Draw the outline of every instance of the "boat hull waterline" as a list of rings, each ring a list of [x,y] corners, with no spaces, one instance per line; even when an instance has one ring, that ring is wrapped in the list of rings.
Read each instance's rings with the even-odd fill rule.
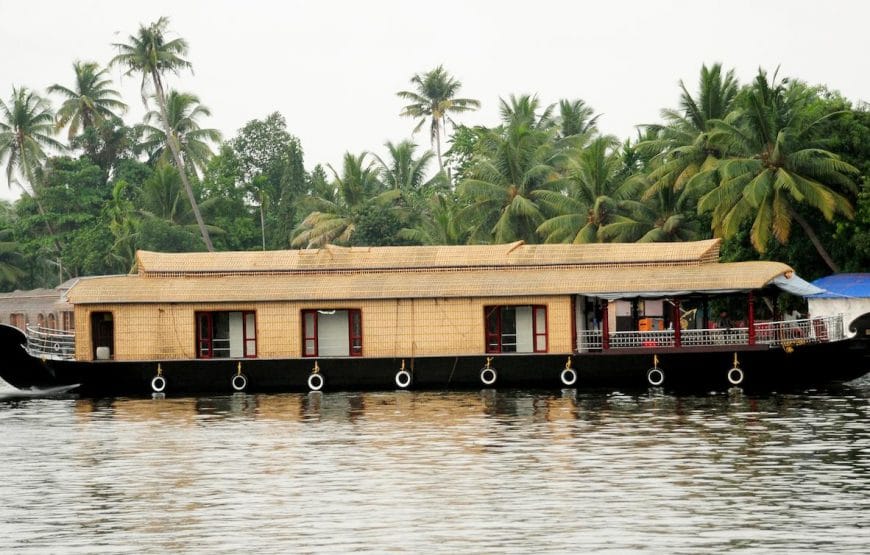
[[[764,347],[694,351],[690,349],[626,352],[520,355],[515,354],[418,358],[414,359],[349,357],[339,358],[167,360],[157,361],[105,361],[91,362],[40,360],[24,355],[2,372],[4,379],[19,389],[80,384],[77,391],[82,395],[139,395],[159,391],[168,394],[298,391],[311,390],[460,389],[487,387],[536,387],[545,388],[574,387],[609,387],[628,388],[660,385],[665,388],[720,389],[735,385],[760,389],[806,387],[859,378],[870,370],[867,346],[857,339],[828,344],[815,344],[796,348],[792,351]],[[309,379],[314,372],[323,379],[311,383]],[[403,369],[408,375],[396,376]]]

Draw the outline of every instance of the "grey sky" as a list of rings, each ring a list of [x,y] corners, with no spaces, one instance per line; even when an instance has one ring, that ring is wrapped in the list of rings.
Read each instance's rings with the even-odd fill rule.
[[[43,90],[53,83],[72,85],[72,62],[77,59],[106,63],[115,53],[112,42],[124,42],[139,26],[166,14],[172,32],[188,40],[195,73],[169,78],[170,86],[197,94],[214,115],[202,124],[220,129],[228,139],[247,121],[279,110],[287,119],[289,131],[301,139],[308,170],[318,163],[338,164],[344,151],[384,153],[383,143],[409,138],[414,122],[398,115],[403,103],[394,92],[408,88],[410,77],[440,64],[463,83],[460,95],[481,100],[482,110],[458,117],[465,124],[496,125],[499,98],[515,94],[537,94],[543,103],[580,97],[601,114],[600,129],[623,138],[635,135],[634,125],[658,121],[660,108],[676,106],[680,78],[694,91],[701,64],[719,61],[735,69],[742,83],[751,79],[759,66],[813,83],[826,84],[854,101],[870,100],[869,35],[866,31],[870,4],[859,0],[723,1],[468,1],[443,0],[435,3],[404,1],[167,1],[131,2],[92,0],[53,2],[0,0],[0,97],[8,99],[13,84]],[[137,78],[120,78],[118,68],[111,73],[131,109],[125,117],[130,124],[144,115]],[[0,178],[0,199],[18,196],[6,186],[5,175]],[[421,132],[414,137],[421,146],[428,147],[428,134]]]

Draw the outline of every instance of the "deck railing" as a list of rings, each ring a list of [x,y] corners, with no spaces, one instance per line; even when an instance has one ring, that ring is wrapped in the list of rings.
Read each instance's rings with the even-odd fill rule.
[[[75,336],[74,332],[48,328],[41,326],[33,326],[29,325],[26,327],[27,347],[27,351],[31,356],[42,359],[63,360],[73,360],[75,357]]]
[[[824,343],[838,341],[844,339],[843,319],[842,315],[795,320],[770,322],[755,322],[754,327],[755,343],[773,346],[784,346],[811,343]],[[680,331],[680,347],[700,347],[730,345],[748,345],[750,341],[749,327],[736,327],[734,328],[688,329]],[[662,331],[618,331],[609,333],[609,349],[627,349],[673,347],[677,344],[674,330]],[[602,331],[588,330],[577,333],[577,350],[581,352],[601,350],[603,346]]]

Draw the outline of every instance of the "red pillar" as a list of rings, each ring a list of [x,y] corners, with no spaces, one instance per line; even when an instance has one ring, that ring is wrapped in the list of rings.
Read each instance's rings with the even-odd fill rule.
[[[748,341],[750,345],[754,345],[756,342],[755,324],[754,307],[754,297],[753,292],[750,291],[748,297]]]
[[[609,349],[609,321],[608,308],[609,302],[605,299],[603,299],[602,318],[602,323],[601,327],[602,333],[602,349],[605,350]]]
[[[674,299],[673,311],[674,329],[675,334],[674,339],[674,345],[677,349],[681,347],[681,320],[680,299]]]

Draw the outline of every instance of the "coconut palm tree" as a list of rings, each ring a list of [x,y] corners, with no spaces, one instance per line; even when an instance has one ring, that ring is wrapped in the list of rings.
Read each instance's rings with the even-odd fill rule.
[[[453,123],[448,115],[452,113],[460,113],[480,108],[480,102],[474,99],[454,97],[461,87],[461,83],[452,77],[440,65],[434,69],[423,74],[416,74],[411,79],[411,84],[415,86],[415,91],[398,91],[397,96],[411,102],[403,108],[400,115],[420,119],[414,130],[415,134],[428,120],[430,127],[430,141],[435,146],[440,170],[444,170],[441,152],[441,133],[446,131],[447,121]]]
[[[651,161],[652,169],[649,175],[650,185],[646,198],[653,198],[661,189],[669,188],[680,191],[690,179],[708,184],[715,182],[718,163],[722,156],[721,149],[710,141],[710,134],[713,128],[711,121],[724,119],[732,110],[740,87],[732,69],[723,74],[721,63],[710,66],[702,65],[697,95],[692,97],[682,80],[678,83],[681,90],[679,110],[667,109],[660,112],[666,124],[653,124],[641,126],[654,136],[638,143],[639,152],[654,155]]]
[[[689,200],[688,195],[678,193],[672,189],[661,189],[653,196],[642,201],[627,201],[623,203],[622,213],[616,216],[609,222],[598,229],[598,238],[604,242],[669,242],[698,240],[702,236],[700,223],[697,218],[695,204]]]
[[[388,141],[385,145],[389,153],[389,158],[385,160],[379,156],[374,157],[377,163],[381,181],[389,188],[410,191],[421,189],[432,183],[436,178],[426,179],[427,169],[429,164],[435,155],[430,151],[424,153],[418,158],[414,157],[417,145],[407,139],[396,144]]]
[[[569,158],[565,165],[566,178],[570,184],[567,197],[560,194],[544,193],[545,200],[555,207],[558,214],[542,223],[536,230],[549,243],[591,243],[599,240],[599,229],[619,220],[638,197],[644,186],[643,180],[635,176],[626,176],[624,169],[625,165],[618,140],[612,136],[603,136],[595,139],[576,155]]]
[[[49,92],[63,96],[64,100],[56,115],[58,129],[68,126],[68,139],[72,140],[81,131],[95,126],[106,119],[110,120],[117,117],[116,111],[122,114],[128,106],[120,100],[120,94],[115,90],[111,88],[111,81],[107,76],[107,70],[99,68],[97,63],[76,61],[73,65],[75,76],[75,84],[72,89],[56,84],[48,88]]]
[[[27,88],[14,88],[8,104],[0,100],[0,155],[0,160],[4,160],[9,185],[16,183],[26,192],[36,193],[36,171],[47,158],[46,147],[64,151],[64,146],[53,138],[54,130],[54,115],[48,102]],[[23,178],[24,182],[17,178]]]
[[[182,159],[187,166],[202,174],[208,161],[214,154],[208,142],[218,143],[221,139],[221,134],[217,129],[201,128],[197,120],[202,116],[210,116],[211,112],[207,106],[201,104],[198,97],[193,94],[170,90],[166,97],[166,109],[169,120],[169,124]],[[158,159],[171,160],[171,153],[168,147],[167,135],[162,128],[152,125],[152,123],[160,124],[162,120],[161,111],[151,110],[145,115],[145,124],[141,127],[144,135],[140,146],[149,154],[150,162]]]
[[[367,152],[356,156],[350,153],[346,153],[343,160],[343,166],[341,176],[332,166],[328,166],[335,178],[333,190],[327,194],[309,198],[308,203],[312,210],[294,231],[291,245],[295,247],[308,248],[320,247],[330,243],[348,244],[355,230],[356,222],[363,211],[374,209],[390,209],[393,204],[401,195],[401,191],[394,189],[386,189],[378,179],[378,171],[373,162],[367,160]]]
[[[559,101],[559,114],[558,121],[560,128],[560,136],[565,137],[579,136],[582,137],[589,137],[597,132],[597,121],[601,114],[595,115],[594,110],[581,99],[571,100],[564,99]]]
[[[710,141],[719,144],[729,156],[719,167],[720,177],[714,188],[699,198],[698,211],[711,213],[713,230],[716,235],[728,238],[734,236],[746,222],[752,221],[749,238],[757,252],[764,253],[772,237],[782,244],[788,242],[793,222],[797,222],[807,235],[823,260],[835,273],[838,268],[809,223],[798,211],[799,206],[815,209],[830,222],[837,213],[852,219],[854,210],[847,198],[834,189],[854,190],[853,177],[858,175],[858,170],[831,152],[814,147],[808,138],[810,130],[836,113],[810,118],[805,109],[814,96],[813,92],[800,82],[777,81],[776,72],[770,80],[765,71],[759,70],[757,77],[741,98],[739,108],[723,120],[716,120]]]
[[[39,192],[39,178],[41,167],[47,157],[46,148],[52,148],[62,151],[66,148],[53,138],[54,130],[54,115],[48,102],[25,87],[18,88],[14,87],[8,104],[0,100],[0,161],[6,165],[6,175],[9,187],[15,182],[26,194],[32,195],[50,236],[54,238],[55,247],[59,253],[62,247],[56,238],[50,222],[46,219]]]
[[[177,167],[205,246],[210,251],[215,250],[204,222],[195,196],[189,181],[186,168],[176,137],[172,132],[164,86],[164,74],[171,71],[177,74],[182,70],[190,68],[191,64],[182,57],[187,54],[188,46],[184,39],[167,40],[166,34],[169,21],[166,17],[161,17],[155,22],[147,26],[141,24],[136,34],[129,37],[129,43],[116,43],[112,46],[119,48],[119,53],[110,62],[110,66],[119,65],[127,68],[126,75],[142,74],[141,88],[143,101],[147,106],[146,94],[147,84],[151,85],[160,111],[169,149]]]
[[[399,238],[425,245],[459,245],[466,244],[471,230],[460,215],[463,205],[454,197],[446,193],[435,193],[429,199],[426,210],[423,216],[414,227],[402,229],[399,234]]]
[[[456,190],[468,204],[459,216],[474,223],[473,240],[500,243],[518,240],[537,242],[536,230],[552,208],[550,201],[559,198],[566,184],[557,171],[565,154],[555,146],[555,127],[546,123],[548,109],[541,116],[537,112],[537,100],[529,97],[512,98],[510,103],[501,99],[501,110],[504,124],[497,129],[482,131],[469,175]]]

